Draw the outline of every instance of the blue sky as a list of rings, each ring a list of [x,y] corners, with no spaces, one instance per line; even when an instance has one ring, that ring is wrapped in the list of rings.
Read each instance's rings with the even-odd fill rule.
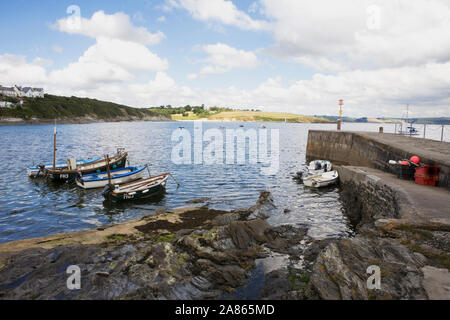
[[[267,33],[247,31],[234,27],[218,30],[193,19],[183,11],[177,11],[165,12],[162,8],[165,1],[147,1],[143,0],[129,1],[72,1],[56,0],[39,2],[26,0],[19,0],[8,4],[8,14],[0,20],[0,29],[5,30],[6,40],[0,43],[0,51],[30,57],[37,56],[53,61],[48,70],[60,68],[81,56],[86,48],[94,44],[96,40],[80,35],[67,35],[51,28],[55,21],[68,15],[65,10],[71,5],[75,4],[79,6],[83,17],[91,17],[95,12],[102,10],[108,14],[123,12],[130,16],[135,26],[143,26],[152,32],[160,30],[167,36],[166,40],[153,47],[152,51],[168,59],[171,66],[167,73],[180,84],[185,85],[191,84],[186,77],[186,74],[198,72],[198,61],[203,56],[196,47],[206,43],[215,43],[220,42],[245,50],[255,50],[269,47],[273,42]],[[233,70],[229,73],[198,80],[197,84],[203,88],[210,89],[219,86],[229,86],[236,85],[236,78],[240,79],[239,87],[248,89],[270,77],[278,76],[281,72],[287,81],[310,78],[313,73],[312,69],[296,65],[288,61],[273,59],[268,55],[263,55],[265,67],[252,70]],[[250,7],[253,1],[242,0],[235,2],[237,7],[245,11]],[[63,54],[58,54],[51,48],[56,45],[63,49]],[[27,41],[16,41],[17,34],[21,37],[28,37]],[[40,36],[36,37],[29,37],[31,30]],[[167,19],[163,23],[156,20],[163,16]]]
[[[412,115],[449,116],[450,46],[436,40],[449,37],[449,4],[444,0],[437,0],[431,5],[427,0],[415,0],[414,4],[406,9],[407,0],[399,0],[394,4],[387,0],[353,2],[344,0],[337,5],[333,0],[318,0],[313,3],[291,0],[237,0],[79,1],[75,2],[60,0],[30,1],[21,0],[4,3],[0,18],[2,37],[0,44],[0,85],[16,84],[42,86],[49,93],[93,97],[140,107],[164,104],[180,105],[201,104],[263,109],[269,111],[287,111],[304,114],[336,114],[337,99],[344,99],[346,114],[356,116],[401,116],[406,103],[410,103]],[[72,16],[66,9],[72,5],[79,6],[83,23],[77,32],[66,28]]]

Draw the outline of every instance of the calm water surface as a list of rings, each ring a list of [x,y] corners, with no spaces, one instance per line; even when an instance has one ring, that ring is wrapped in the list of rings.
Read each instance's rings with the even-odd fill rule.
[[[57,159],[63,163],[68,157],[83,158],[113,154],[118,146],[124,146],[128,152],[131,165],[151,164],[150,169],[152,175],[170,171],[181,184],[179,189],[173,181],[168,182],[166,195],[150,201],[112,206],[104,204],[101,190],[82,190],[73,185],[55,185],[42,179],[29,179],[25,168],[29,165],[52,161],[53,126],[0,126],[0,170],[0,242],[93,228],[107,224],[116,223],[145,216],[160,207],[171,208],[187,206],[186,201],[202,197],[210,197],[209,206],[218,209],[232,209],[254,205],[261,190],[270,190],[280,211],[267,221],[273,225],[286,224],[309,224],[310,235],[315,237],[348,236],[352,232],[344,215],[338,188],[311,190],[292,180],[292,176],[304,164],[308,129],[335,129],[335,125],[266,123],[267,129],[276,128],[280,130],[280,169],[274,176],[261,175],[260,165],[247,164],[243,165],[177,165],[171,162],[172,147],[177,143],[171,141],[172,132],[182,125],[193,134],[194,122],[132,122],[58,126]],[[379,124],[343,124],[343,130],[378,131]],[[238,128],[240,123],[203,122],[203,130],[210,128]],[[243,123],[245,129],[261,127],[260,123]],[[386,132],[393,132],[394,125],[383,125]],[[436,131],[436,139],[440,139],[440,132]],[[290,209],[289,213],[283,213],[284,208]],[[431,135],[434,129],[426,129]]]

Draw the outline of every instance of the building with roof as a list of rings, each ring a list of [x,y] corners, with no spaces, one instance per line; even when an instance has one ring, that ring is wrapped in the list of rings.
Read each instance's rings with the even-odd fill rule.
[[[18,97],[39,98],[44,98],[44,89],[42,88],[25,87],[21,87],[16,85],[13,87],[4,87],[0,85],[0,95],[11,97]]]

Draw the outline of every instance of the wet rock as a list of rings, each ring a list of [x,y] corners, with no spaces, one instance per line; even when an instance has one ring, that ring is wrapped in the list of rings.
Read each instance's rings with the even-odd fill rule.
[[[262,219],[266,219],[273,215],[276,211],[277,207],[275,206],[273,198],[270,192],[268,191],[262,191],[260,194],[259,198],[256,205],[250,208],[251,213],[253,217],[261,218]]]
[[[0,297],[6,299],[218,299],[226,292],[231,292],[238,287],[245,284],[251,270],[255,268],[255,259],[267,257],[270,246],[273,250],[286,251],[292,245],[297,244],[306,233],[306,229],[282,226],[274,228],[260,218],[247,220],[250,213],[249,209],[241,209],[230,212],[197,208],[187,210],[175,211],[169,215],[164,214],[147,216],[131,227],[136,236],[129,236],[122,232],[106,236],[100,231],[103,242],[96,244],[62,244],[49,250],[41,249],[31,249],[12,255],[5,260],[0,260]],[[82,276],[82,290],[68,290],[66,286],[67,274],[67,266],[76,264],[80,267]],[[269,194],[265,194],[258,203],[259,209],[274,207]],[[295,290],[291,290],[290,296],[295,295]],[[284,290],[284,286],[280,284],[279,289]]]
[[[228,228],[228,231],[234,244],[240,249],[246,249],[252,246],[257,243],[267,242],[269,239],[265,232],[270,229],[270,225],[264,221],[260,219],[253,219],[255,220],[243,221],[235,221],[231,222]]]
[[[273,227],[266,231],[267,241],[266,246],[276,252],[283,253],[296,254],[297,250],[296,246],[304,239],[307,233],[307,227],[296,227],[289,225],[281,225],[283,226]]]
[[[226,214],[218,216],[212,220],[212,224],[216,226],[224,226],[229,224],[234,221],[238,220],[241,218],[239,214],[240,213],[229,213],[227,214]]]
[[[422,270],[424,274],[423,286],[429,298],[435,300],[450,300],[450,273],[448,269],[436,268],[429,266],[425,266]]]
[[[282,268],[284,269],[275,270],[268,273],[265,278],[265,284],[263,289],[260,294],[259,298],[265,300],[276,300],[283,299],[287,292],[291,291],[293,289],[289,281],[288,272],[287,268]]]
[[[206,202],[207,201],[211,199],[207,197],[203,197],[203,198],[194,199],[186,201],[187,204],[197,204]]]
[[[163,214],[167,212],[167,209],[165,208],[159,208],[155,210],[155,214]]]
[[[311,242],[304,252],[304,256],[305,260],[312,262],[314,262],[319,254],[330,244],[337,241],[339,241],[342,239],[334,238],[328,238],[330,239],[316,240]]]
[[[379,238],[369,239],[357,236],[356,238],[330,243],[319,255],[315,263],[309,285],[310,292],[315,292],[320,299],[427,299],[427,294],[422,284],[423,274],[421,270],[426,262],[425,257],[410,250],[393,239],[383,239]],[[368,289],[367,280],[371,276],[367,272],[367,268],[373,265],[378,266],[381,271],[381,290]]]

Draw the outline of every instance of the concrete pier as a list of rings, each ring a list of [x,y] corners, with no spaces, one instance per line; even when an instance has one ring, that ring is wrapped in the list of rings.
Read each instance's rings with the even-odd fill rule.
[[[308,159],[326,159],[338,164],[375,168],[383,171],[392,173],[393,168],[388,163],[389,160],[408,159],[415,154],[421,158],[421,162],[430,165],[436,165],[440,167],[438,187],[450,189],[450,143],[386,133],[358,132],[328,131],[310,130],[308,137],[307,152],[306,154]]]
[[[369,265],[377,265],[384,273],[381,290],[369,293],[362,299],[450,299],[450,143],[446,143],[391,134],[358,132],[309,131],[307,150],[307,159],[326,159],[332,161],[339,173],[341,195],[346,211],[346,215],[356,230],[356,237],[330,244],[317,258],[310,285],[318,290],[321,299],[351,299],[356,298],[349,293],[356,287],[360,288],[355,292],[361,292],[364,285],[360,283],[356,276],[363,278],[363,273]],[[423,163],[440,166],[439,184],[440,188],[415,184],[414,181],[398,179],[392,172],[388,160],[408,159],[413,155],[418,155]],[[396,288],[401,289],[396,294]],[[356,270],[362,270],[359,274]]]

